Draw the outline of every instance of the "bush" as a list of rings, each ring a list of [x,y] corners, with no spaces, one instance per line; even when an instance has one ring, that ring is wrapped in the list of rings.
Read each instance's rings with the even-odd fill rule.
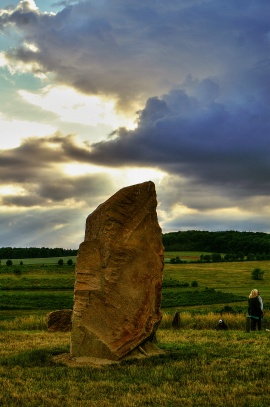
[[[13,264],[12,259],[11,261],[10,259],[6,261],[6,265],[8,266],[12,266]]]
[[[192,281],[191,283],[191,287],[198,287],[198,282],[196,281]]]
[[[71,259],[70,258],[67,262],[68,265],[72,265],[73,264],[73,260]]]
[[[63,265],[63,259],[59,259],[58,261],[58,265],[61,266]]]
[[[259,268],[255,268],[252,272],[251,275],[252,279],[257,280],[261,280],[263,279],[264,271]]]
[[[176,258],[171,258],[170,261],[171,264],[178,264],[182,263],[181,258],[180,260],[179,256],[174,257]]]

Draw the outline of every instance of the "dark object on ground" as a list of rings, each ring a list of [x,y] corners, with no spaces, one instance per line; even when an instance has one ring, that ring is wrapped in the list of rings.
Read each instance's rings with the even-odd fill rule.
[[[180,313],[177,311],[174,316],[172,323],[172,328],[175,329],[180,329],[180,321],[181,321],[180,317]]]
[[[67,332],[71,331],[72,325],[72,309],[62,309],[64,310],[59,310],[53,311],[48,314],[47,315],[47,330],[53,332],[59,331],[63,332]]]
[[[228,327],[225,322],[221,319],[220,318],[218,325],[216,326],[216,330],[228,330]]]

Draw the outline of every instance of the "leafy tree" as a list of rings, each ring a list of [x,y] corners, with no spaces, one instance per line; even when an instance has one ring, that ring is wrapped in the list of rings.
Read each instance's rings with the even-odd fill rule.
[[[182,263],[181,258],[180,260],[179,256],[174,257],[176,258],[171,258],[170,261],[171,264],[178,264]]]
[[[13,264],[12,259],[11,261],[10,259],[6,261],[6,265],[8,266],[12,266]]]
[[[247,255],[247,259],[248,261],[252,261],[255,260],[256,256],[256,255],[252,253],[248,253]]]
[[[211,261],[211,256],[209,255],[204,255],[203,260],[208,263]]]
[[[227,253],[226,255],[225,253],[224,260],[225,261],[229,261],[227,262],[232,261],[236,261],[237,259],[237,255],[233,253]]]
[[[245,256],[243,252],[238,252],[236,255],[237,260],[242,261],[243,261]]]
[[[191,287],[198,287],[198,282],[195,280],[191,282]]]
[[[213,262],[220,262],[222,261],[222,257],[220,253],[213,253],[212,255],[211,253],[211,258]]]
[[[246,257],[249,253],[270,254],[270,234],[259,232],[244,232],[232,231],[214,232],[190,230],[188,231],[184,231],[172,232],[162,235],[163,243],[166,251],[200,251],[218,253],[229,253],[236,254],[239,258],[239,254],[243,253]],[[231,259],[228,261],[235,261],[237,260]]]
[[[20,261],[20,265],[23,265],[23,261]]]
[[[63,259],[59,259],[58,261],[58,265],[61,266],[63,265]]]
[[[67,262],[68,265],[72,265],[73,264],[73,260],[71,259],[70,258]]]
[[[263,279],[264,271],[259,268],[255,268],[252,272],[251,275],[252,279],[257,280],[261,280]]]

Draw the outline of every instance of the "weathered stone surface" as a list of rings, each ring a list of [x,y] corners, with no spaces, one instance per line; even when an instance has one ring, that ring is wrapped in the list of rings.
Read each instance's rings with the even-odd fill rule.
[[[157,202],[154,182],[149,181],[122,189],[97,208],[86,220],[85,240],[79,248],[76,266],[76,278],[74,294],[74,303],[70,351],[72,357],[89,357],[118,360],[129,354],[134,350],[147,342],[151,342],[161,320],[161,314],[160,309],[164,250],[162,245],[161,230],[158,223],[156,211]]]
[[[47,314],[47,330],[50,331],[59,331],[66,332],[71,331],[72,325],[72,310],[70,309],[62,309],[64,310],[59,310],[53,311]]]

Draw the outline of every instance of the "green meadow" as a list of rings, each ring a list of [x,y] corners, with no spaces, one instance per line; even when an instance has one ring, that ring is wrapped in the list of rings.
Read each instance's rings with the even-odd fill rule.
[[[270,355],[270,299],[270,261],[223,263],[192,263],[200,254],[175,252],[182,260],[186,255],[187,263],[175,264],[165,263],[163,280],[162,321],[157,333],[158,346],[164,351],[161,355],[137,360],[130,360],[102,367],[67,367],[56,356],[69,352],[70,333],[51,333],[46,331],[46,314],[52,310],[72,307],[75,266],[67,266],[65,258],[62,266],[58,266],[58,259],[22,259],[8,267],[2,259],[0,270],[0,382],[0,406],[81,406],[100,407],[115,406],[124,407],[147,406],[199,406],[266,407],[270,406],[270,392],[269,388],[270,370],[268,362]],[[252,288],[259,288],[264,301],[265,309],[262,332],[245,333],[247,298]],[[255,281],[250,278],[252,270],[258,267],[265,271],[263,280]],[[216,331],[215,327],[221,316],[229,326],[229,331]],[[180,329],[172,329],[172,321],[175,311],[180,311]],[[170,257],[172,253],[165,253],[165,259]]]

